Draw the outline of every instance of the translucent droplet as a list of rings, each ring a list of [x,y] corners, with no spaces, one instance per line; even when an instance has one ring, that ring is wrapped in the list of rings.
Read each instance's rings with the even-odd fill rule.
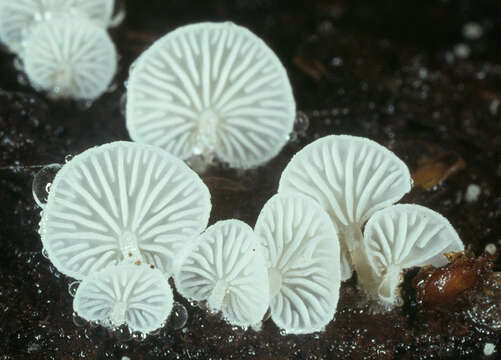
[[[188,318],[188,312],[185,306],[182,304],[178,302],[174,302],[172,310],[167,322],[169,328],[173,330],[178,330],[182,328],[186,325]]]
[[[80,327],[84,327],[87,325],[87,321],[82,318],[75,312],[73,312],[72,317],[73,322],[75,326]]]
[[[147,339],[147,334],[140,332],[133,332],[132,335],[132,339],[136,341],[141,342]]]
[[[125,116],[126,112],[127,95],[126,92],[124,92],[121,97],[120,100],[120,111],[123,116]]]
[[[66,155],[64,159],[66,164],[67,163],[73,158],[73,155],[71,154],[67,154],[69,155]]]
[[[280,335],[283,336],[287,335],[287,333],[285,329],[281,329],[280,331]]]
[[[49,259],[49,256],[47,251],[44,247],[42,250],[42,255],[47,259]]]
[[[24,86],[28,86],[29,84],[29,82],[27,78],[24,74],[18,74],[17,77],[17,81],[20,85]]]
[[[80,281],[72,281],[68,286],[68,291],[70,295],[70,296],[74,297],[76,293],[78,287],[80,283]]]
[[[22,59],[20,57],[16,57],[13,62],[14,68],[19,71],[24,71],[24,65]]]
[[[305,136],[306,132],[309,127],[309,120],[308,116],[304,113],[299,111],[300,112],[297,112],[295,121],[294,126],[294,132],[295,132],[300,136]]]
[[[34,177],[32,185],[32,193],[35,201],[42,209],[45,205],[48,197],[50,186],[57,172],[60,170],[61,166],[60,164],[51,164],[42,168]]]
[[[125,324],[121,326],[113,329],[113,333],[115,338],[120,342],[125,342],[130,341],[133,337],[133,335],[130,330]]]

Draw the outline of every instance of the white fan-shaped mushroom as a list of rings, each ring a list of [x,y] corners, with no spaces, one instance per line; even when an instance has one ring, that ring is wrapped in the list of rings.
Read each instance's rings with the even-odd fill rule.
[[[211,207],[209,191],[199,177],[182,161],[156,147],[129,142],[115,142],[87,150],[66,163],[57,174],[51,186],[47,203],[44,207],[40,230],[42,241],[51,261],[64,274],[80,279],[93,272],[124,259],[150,263],[167,273],[173,272],[179,251],[186,242],[199,235],[207,225]]]
[[[135,141],[157,145],[183,159],[202,154],[208,156],[213,155],[235,167],[248,168],[266,162],[277,154],[286,142],[293,127],[295,115],[295,104],[286,71],[276,56],[263,41],[248,30],[230,22],[220,23],[202,23],[185,26],[167,34],[142,54],[133,66],[128,84],[126,116],[129,134]]]
[[[222,311],[223,316],[230,324],[245,327],[257,324],[261,321],[269,305],[269,293],[268,276],[262,252],[257,238],[251,228],[246,224],[237,220],[227,220],[218,222],[207,229],[189,251],[175,277],[176,287],[182,295],[192,300],[199,301],[207,300],[209,308],[214,311]]]
[[[413,267],[431,265],[438,267],[445,265],[448,261],[444,254],[452,251],[456,252],[464,250],[464,246],[458,235],[447,219],[438,213],[419,205],[402,204],[389,207],[375,213],[367,222],[364,232],[364,247],[369,264],[380,282],[365,289],[369,294],[378,296],[380,300],[391,305],[395,303],[398,299],[397,289],[402,280],[402,270]]]
[[[96,321],[105,326],[113,327],[126,324],[131,331],[138,331],[144,333],[148,333],[162,327],[171,311],[173,304],[173,296],[172,291],[165,276],[158,269],[152,269],[147,265],[138,265],[127,263],[123,263],[119,265],[111,265],[100,271],[91,274],[82,281],[76,292],[73,304],[74,311],[81,317],[89,321]]]
[[[328,215],[311,199],[305,197],[278,194],[271,198],[264,206],[258,218],[254,231],[261,239],[265,252],[266,265],[269,271],[271,300],[270,301],[271,316],[276,325],[288,333],[303,334],[322,330],[335,314],[339,296],[340,280],[340,251],[336,230]]]
[[[63,14],[77,14],[81,16],[85,16],[99,26],[104,28],[110,23],[114,8],[114,0],[0,0],[0,40],[7,45],[10,50],[17,53],[21,50],[21,44],[25,36],[37,22],[54,19]]]
[[[31,83],[35,88],[46,91],[54,98],[72,98],[78,100],[92,100],[97,98],[107,90],[116,71],[117,65],[117,56],[114,44],[106,31],[83,17],[73,16],[64,16],[60,18],[38,23],[23,43],[23,50],[21,54],[24,64],[24,70]]]
[[[278,192],[303,194],[317,201],[328,213],[340,232],[343,269],[343,281],[351,277],[350,263],[364,262],[360,248],[362,239],[361,228],[363,224],[373,213],[398,201],[412,188],[412,181],[408,168],[396,155],[384,147],[369,139],[345,135],[331,135],[319,139],[308,145],[295,155],[285,169],[281,177]]]

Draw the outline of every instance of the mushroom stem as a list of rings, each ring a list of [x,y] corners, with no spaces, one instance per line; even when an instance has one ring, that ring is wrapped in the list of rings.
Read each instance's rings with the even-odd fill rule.
[[[216,283],[214,288],[209,297],[207,301],[208,301],[209,308],[214,311],[221,311],[225,295],[226,295],[228,286],[225,280],[218,280]]]
[[[111,311],[110,310],[109,318],[112,324],[116,326],[120,326],[126,322],[126,314],[127,306],[125,302],[121,301],[117,301],[114,305]]]
[[[362,245],[363,241],[363,235],[360,227],[356,223],[346,228],[343,238],[349,253],[349,258],[354,269],[357,273],[358,282],[361,288],[365,289],[369,296],[376,297],[378,288],[377,285],[379,282],[371,267],[366,254]]]
[[[387,270],[380,283],[378,289],[379,299],[391,305],[396,303],[398,299],[397,291],[398,287],[401,282],[401,268],[395,265],[391,265]]]

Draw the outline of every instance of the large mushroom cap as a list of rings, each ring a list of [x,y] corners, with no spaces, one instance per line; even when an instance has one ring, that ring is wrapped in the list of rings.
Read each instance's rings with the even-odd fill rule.
[[[328,216],[313,200],[300,196],[278,194],[271,198],[264,206],[258,218],[255,228],[256,234],[260,237],[265,253],[266,265],[269,271],[271,300],[270,299],[271,316],[276,325],[288,333],[309,333],[322,330],[335,314],[339,295],[341,271],[340,266],[340,248],[335,228]]]
[[[444,254],[451,252],[456,252],[464,250],[464,246],[457,233],[445,217],[438,213],[420,205],[400,204],[376,212],[367,222],[364,232],[364,249],[369,263],[375,274],[381,281],[377,288],[367,289],[370,293],[378,293],[380,299],[386,302],[393,303],[397,297],[396,290],[400,283],[402,270],[413,267],[431,265],[438,267],[445,265],[448,261]]]
[[[375,142],[366,138],[344,135],[332,135],[321,138],[306,146],[294,156],[285,169],[281,176],[278,193],[294,193],[302,194],[318,202],[322,208],[326,210],[339,229],[343,255],[343,279],[351,276],[350,261],[347,252],[359,251],[361,236],[357,237],[352,235],[360,232],[362,225],[373,213],[394,203],[401,199],[412,188],[412,180],[407,166],[392,152]]]
[[[107,26],[111,19],[114,8],[115,0],[0,0],[0,40],[7,45],[10,50],[17,53],[21,50],[21,44],[25,36],[37,22],[56,18],[64,13],[76,13],[87,17],[97,25],[103,28]]]
[[[185,160],[194,155],[213,153],[220,159],[235,167],[247,168],[264,163],[276,155],[287,141],[295,120],[295,104],[286,71],[272,50],[260,39],[248,30],[229,22],[221,23],[202,23],[184,26],[169,33],[158,41],[140,56],[133,66],[128,83],[126,116],[129,135],[136,141],[156,145]]]
[[[105,326],[113,327],[126,324],[131,331],[138,331],[144,333],[148,333],[162,327],[171,311],[173,304],[173,294],[165,276],[161,272],[146,265],[139,265],[123,263],[109,266],[99,272],[93,273],[84,279],[77,289],[73,304],[74,311],[83,318],[89,321],[96,321]]]
[[[246,224],[237,220],[227,220],[218,222],[210,227],[202,234],[197,243],[193,245],[183,262],[179,272],[175,276],[176,287],[182,295],[192,300],[199,301],[207,300],[212,311],[221,311],[226,321],[234,325],[246,327],[260,323],[268,307],[269,292],[268,275],[263,256],[258,240],[251,228]]]
[[[180,250],[187,242],[200,234],[207,225],[211,207],[209,191],[199,177],[183,162],[159,148],[130,142],[115,142],[90,149],[75,157],[62,167],[52,183],[47,203],[43,211],[40,231],[43,244],[55,266],[66,275],[81,279],[90,273],[102,269],[111,263],[117,263],[125,259],[153,264],[165,273],[170,273]]]
[[[94,100],[104,93],[110,85],[111,81],[115,74],[117,66],[117,56],[114,44],[105,30],[84,18],[76,16],[64,16],[60,18],[36,24],[23,44],[23,50],[21,54],[24,64],[24,69],[32,85],[37,89],[46,91],[54,98],[72,98],[78,100]]]

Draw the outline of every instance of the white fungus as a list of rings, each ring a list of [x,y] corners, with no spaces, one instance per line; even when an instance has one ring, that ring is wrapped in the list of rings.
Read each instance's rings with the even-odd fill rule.
[[[491,343],[485,343],[483,350],[483,352],[485,356],[489,356],[493,355],[496,351],[496,347],[495,344]]]
[[[331,135],[319,139],[308,145],[295,155],[285,169],[281,177],[278,192],[303,194],[317,201],[327,212],[337,226],[341,243],[342,281],[351,277],[353,263],[365,263],[360,250],[362,239],[361,227],[373,213],[400,200],[412,188],[412,180],[407,166],[392,152],[375,142],[365,138],[343,135]],[[362,268],[356,269],[361,272]]]
[[[200,234],[207,225],[211,207],[209,191],[198,175],[183,162],[159,148],[130,142],[115,142],[90,149],[74,157],[59,170],[51,186],[47,203],[44,208],[40,228],[42,241],[50,259],[60,272],[80,280],[90,273],[126,259],[132,262],[146,262],[167,273],[174,271],[179,251],[192,239]]]
[[[320,208],[314,200],[301,196],[278,195],[271,198],[264,206],[257,220],[255,231],[260,238],[265,251],[266,265],[269,273],[271,298],[270,303],[271,317],[276,324],[287,333],[300,334],[321,331],[332,320],[335,313],[339,296],[341,276],[339,244],[335,228],[327,213]]]
[[[56,19],[64,14],[71,14],[86,17],[97,25],[104,28],[110,23],[114,8],[115,0],[0,0],[0,40],[13,52],[17,53],[21,50],[23,38],[31,31],[33,26],[40,22]]]
[[[149,265],[138,265],[127,263],[123,263],[119,265],[111,265],[100,271],[92,273],[83,280],[76,292],[73,304],[74,311],[81,317],[89,321],[99,322],[102,326],[115,327],[126,324],[131,331],[137,331],[143,333],[148,333],[162,327],[171,311],[173,304],[173,296],[172,291],[164,274],[156,269],[151,269]]]
[[[380,301],[391,306],[399,301],[398,287],[402,280],[402,273],[404,269],[429,265],[437,267],[445,265],[448,261],[444,253],[464,251],[464,246],[458,235],[447,219],[438,213],[420,205],[400,204],[376,212],[366,224],[364,232],[364,248],[368,262],[378,281],[369,285],[365,284],[365,290],[371,295],[377,296]]]
[[[481,193],[481,189],[479,185],[475,184],[470,184],[467,188],[465,194],[465,198],[466,202],[470,203],[475,202],[479,199]]]
[[[229,22],[219,23],[202,23],[185,26],[169,33],[155,43],[139,57],[132,67],[128,83],[126,112],[127,126],[131,138],[136,141],[156,145],[183,159],[199,155],[209,160],[214,156],[236,168],[248,168],[264,163],[276,155],[287,141],[292,130],[295,116],[295,104],[290,84],[285,69],[271,49],[260,39],[247,29]]]
[[[114,44],[106,31],[83,17],[71,16],[63,16],[57,19],[36,24],[30,34],[23,43],[23,49],[21,53],[25,72],[33,87],[39,90],[47,91],[52,98],[71,98],[77,100],[94,100],[104,93],[108,88],[115,74],[117,66],[117,56]]]
[[[268,275],[264,262],[264,258],[257,238],[252,229],[246,224],[238,220],[227,220],[217,222],[206,230],[188,252],[175,278],[176,287],[181,294],[187,298],[196,301],[207,301],[209,308],[215,312],[221,311],[226,321],[233,325],[240,326],[245,328],[260,323],[269,305],[269,294]]]

